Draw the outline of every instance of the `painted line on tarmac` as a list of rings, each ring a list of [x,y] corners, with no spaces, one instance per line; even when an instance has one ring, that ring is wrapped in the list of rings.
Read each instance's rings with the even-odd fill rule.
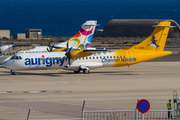
[[[75,104],[67,102],[51,101],[43,100],[36,99],[26,98],[24,98],[11,97],[9,98],[18,99],[33,100],[30,102],[35,101],[40,101],[54,103],[58,103],[67,105],[78,106],[83,106],[79,104]],[[94,108],[101,109],[111,109],[113,108],[108,108],[93,106],[89,106],[87,105],[86,107]],[[48,106],[43,106],[46,107],[50,107]],[[28,100],[28,102],[29,102],[29,101]],[[39,104],[39,106],[40,106],[40,105]]]
[[[28,94],[29,93],[59,93],[72,92],[70,91],[62,91],[64,90],[58,91],[51,91],[45,90],[41,90],[39,91],[0,91],[0,94],[20,94],[24,93]]]
[[[22,111],[28,111],[28,109],[24,109],[11,107],[1,106],[0,107],[3,108],[10,109]],[[34,112],[36,111],[32,111],[30,112]]]

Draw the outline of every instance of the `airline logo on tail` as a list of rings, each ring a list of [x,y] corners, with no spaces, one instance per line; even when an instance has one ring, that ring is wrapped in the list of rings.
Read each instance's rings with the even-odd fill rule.
[[[85,21],[87,22],[83,24],[79,32],[75,35],[69,40],[68,39],[69,43],[71,41],[76,43],[76,48],[79,49],[85,49],[91,46],[91,44],[94,33],[97,22],[98,21]]]
[[[155,36],[153,35],[151,39],[151,42],[153,43],[149,43],[147,44],[155,48],[157,48],[161,46],[157,45],[156,41],[157,43],[157,40],[155,40]]]

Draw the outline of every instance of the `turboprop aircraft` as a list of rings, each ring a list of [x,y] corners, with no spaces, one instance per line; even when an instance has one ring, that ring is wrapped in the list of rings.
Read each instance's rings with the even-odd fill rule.
[[[24,45],[0,45],[0,64],[1,64],[5,61],[6,61],[12,57],[15,53],[28,53],[45,52],[49,52],[54,51],[52,52],[57,52],[65,50],[67,42],[69,42],[69,47],[71,47],[77,49],[88,49],[91,45],[92,40],[97,23],[97,21],[95,21],[89,20],[91,21],[86,21],[82,26],[78,33],[68,40],[68,41],[60,43],[54,45],[50,45],[50,41],[48,46],[36,46],[28,44]]]
[[[11,74],[15,74],[16,69],[17,70],[46,69],[60,69],[71,70],[75,72],[75,73],[79,73],[82,69],[85,74],[89,73],[89,70],[94,69],[100,67],[115,67],[128,66],[153,59],[169,55],[171,54],[171,51],[164,51],[164,49],[166,41],[169,31],[171,22],[169,21],[164,21],[156,25],[154,30],[151,35],[146,38],[145,40],[138,44],[137,45],[121,49],[116,50],[112,52],[107,51],[105,52],[100,51],[98,52],[94,50],[95,51],[81,50],[70,50],[67,43],[67,51],[65,52],[58,52],[36,53],[20,53],[16,54],[9,60],[4,63],[3,62],[3,67],[7,69],[11,70]]]

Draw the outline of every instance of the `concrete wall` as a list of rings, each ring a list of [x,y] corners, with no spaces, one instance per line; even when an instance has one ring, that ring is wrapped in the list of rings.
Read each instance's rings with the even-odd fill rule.
[[[13,38],[20,39],[25,39],[26,37],[25,33],[14,33],[13,36]]]
[[[42,30],[40,29],[26,29],[26,38],[34,39],[38,39],[42,38]]]
[[[0,30],[0,39],[2,39],[4,37],[9,39],[10,37],[10,30]]]

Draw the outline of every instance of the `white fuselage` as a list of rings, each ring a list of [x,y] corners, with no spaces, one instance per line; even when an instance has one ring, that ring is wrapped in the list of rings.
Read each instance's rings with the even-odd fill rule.
[[[84,66],[89,68],[90,69],[91,69],[104,66],[113,66],[113,63],[115,59],[110,52],[102,53],[94,55],[90,55],[90,56],[73,60],[72,59],[70,60],[71,64],[71,66],[69,66],[67,61],[66,59],[65,52],[46,52],[44,53],[18,53],[14,55],[14,59],[10,59],[7,61],[3,63],[3,66],[10,70],[31,70],[50,69],[59,69],[74,70],[78,70],[79,68]],[[112,60],[110,61],[106,61],[107,59],[103,58],[106,56],[112,56]]]
[[[45,46],[35,46],[37,47],[27,50],[23,50],[16,52],[19,53],[33,53],[42,52],[40,53],[44,52],[47,52],[47,48],[49,47]],[[13,54],[14,56],[15,52],[14,50],[9,51],[11,52],[2,53],[0,56],[0,64],[1,64],[10,59],[12,56]]]

